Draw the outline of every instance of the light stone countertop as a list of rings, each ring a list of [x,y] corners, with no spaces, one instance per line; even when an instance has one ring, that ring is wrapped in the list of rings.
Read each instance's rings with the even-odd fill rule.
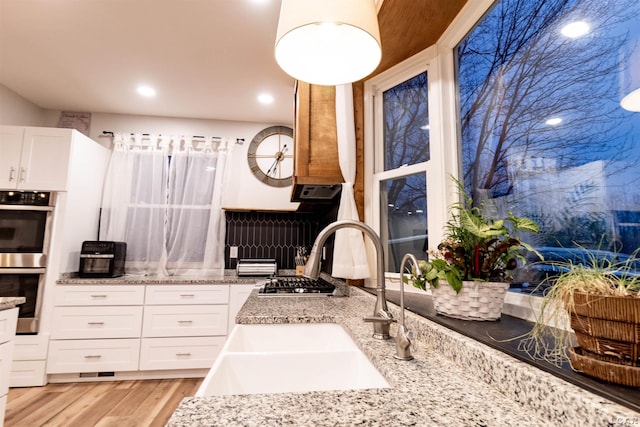
[[[236,275],[234,270],[226,271],[224,277],[216,276],[150,276],[130,274],[126,274],[122,276],[113,278],[79,278],[76,273],[64,273],[56,282],[56,284],[65,285],[150,285],[159,284],[163,285],[216,284],[257,284],[266,280],[265,278],[248,276],[244,277]],[[288,275],[293,274],[288,269],[279,273],[282,275]]]
[[[171,427],[222,426],[432,426],[450,425],[455,426],[614,426],[640,422],[640,414],[588,392],[527,364],[410,312],[405,313],[407,325],[414,335],[413,361],[399,361],[393,358],[395,344],[393,340],[383,341],[371,339],[372,325],[361,320],[373,313],[375,297],[359,289],[350,287],[345,289],[346,298],[317,297],[258,297],[255,290],[237,316],[238,323],[295,323],[334,322],[342,325],[391,385],[388,389],[222,396],[184,398],[166,425]],[[398,319],[398,307],[389,302],[390,309]],[[395,325],[391,332],[395,337]]]
[[[26,302],[26,298],[24,297],[0,297],[0,311],[14,308],[15,307],[20,304],[22,304]]]

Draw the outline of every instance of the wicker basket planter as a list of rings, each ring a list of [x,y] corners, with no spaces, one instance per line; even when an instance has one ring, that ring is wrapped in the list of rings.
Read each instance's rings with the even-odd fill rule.
[[[611,296],[598,295],[579,292],[574,292],[571,316],[571,326],[575,332],[578,343],[583,349],[596,354],[611,356],[634,363],[640,359],[640,298]]]
[[[640,298],[602,295],[574,292],[571,316],[571,326],[575,333],[579,347],[570,351],[571,366],[575,370],[594,377],[607,381],[636,387],[640,386],[640,337]]]
[[[632,366],[628,366],[621,364],[613,363],[601,360],[599,356],[593,357],[579,347],[570,349],[570,362],[573,369],[577,371],[602,380],[613,383],[633,387],[640,387],[640,368]]]
[[[436,312],[440,314],[455,318],[467,320],[491,321],[499,319],[501,315],[504,302],[504,298],[509,285],[508,283],[495,282],[483,282],[465,281],[460,292],[456,293],[447,282],[441,282],[437,288],[431,287],[434,305]]]

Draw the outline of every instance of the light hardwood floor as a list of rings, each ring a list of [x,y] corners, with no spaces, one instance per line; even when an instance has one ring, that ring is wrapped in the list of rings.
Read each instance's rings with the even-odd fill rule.
[[[194,395],[203,378],[177,379],[47,384],[43,387],[13,388],[9,390],[4,427],[31,427],[44,426],[75,427],[106,426],[129,427],[164,426],[183,397]]]

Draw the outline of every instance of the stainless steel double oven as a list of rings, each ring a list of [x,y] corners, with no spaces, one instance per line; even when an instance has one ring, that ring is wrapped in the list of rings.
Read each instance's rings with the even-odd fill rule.
[[[17,334],[34,334],[38,332],[48,253],[50,242],[53,212],[55,203],[55,193],[32,191],[0,191],[0,297],[15,296],[26,297],[26,302],[19,307]]]

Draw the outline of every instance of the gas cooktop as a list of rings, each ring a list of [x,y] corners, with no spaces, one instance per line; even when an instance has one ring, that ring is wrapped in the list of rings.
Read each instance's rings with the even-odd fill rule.
[[[334,294],[335,286],[321,279],[315,280],[303,277],[294,276],[272,277],[261,287],[258,293],[259,296],[328,296]]]

